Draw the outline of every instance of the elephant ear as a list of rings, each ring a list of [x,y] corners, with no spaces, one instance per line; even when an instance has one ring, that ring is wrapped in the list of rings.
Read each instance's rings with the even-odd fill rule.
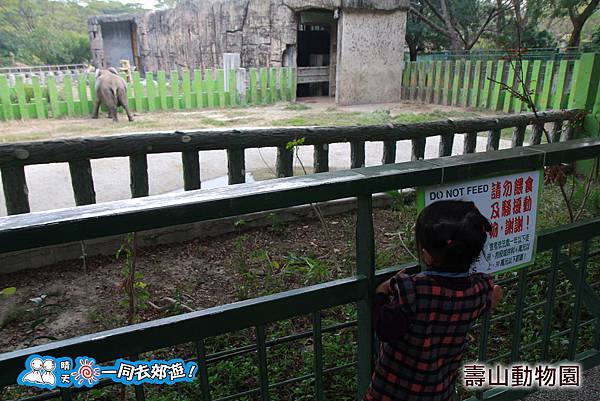
[[[118,75],[118,70],[117,72],[116,68],[112,67],[110,67],[109,66],[108,71],[116,75]]]
[[[96,78],[100,77],[102,75],[102,71],[104,70],[100,69],[97,69],[96,72]]]

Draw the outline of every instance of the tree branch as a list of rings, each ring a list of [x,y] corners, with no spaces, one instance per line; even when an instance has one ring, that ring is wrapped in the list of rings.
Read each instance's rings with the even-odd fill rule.
[[[427,25],[434,30],[442,35],[447,36],[445,37],[450,37],[450,33],[446,30],[440,27],[424,15],[422,14],[414,8],[410,6],[410,12],[414,15],[420,19]]]
[[[471,42],[470,44],[466,44],[467,47],[466,50],[470,50],[475,44],[483,33],[487,27],[500,12],[499,10],[493,10],[488,16],[486,20],[482,25]]]

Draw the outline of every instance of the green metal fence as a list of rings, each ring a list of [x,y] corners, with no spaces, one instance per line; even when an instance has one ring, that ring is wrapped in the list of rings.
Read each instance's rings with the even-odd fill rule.
[[[574,60],[524,59],[522,64],[508,58],[480,60],[424,61],[407,62],[403,74],[403,99],[436,104],[464,107],[471,107],[496,111],[513,112],[520,112],[527,109],[526,104],[508,93],[497,83],[502,83],[523,93],[520,78],[524,80],[538,110],[573,108],[579,102],[588,102],[591,107],[597,96],[598,81],[600,80],[600,53],[587,53]],[[596,100],[595,113],[600,112]]]
[[[293,101],[296,97],[296,69],[287,67],[280,68],[273,67],[230,70],[185,70],[181,72],[173,71],[168,74],[162,70],[155,73],[147,72],[143,80],[138,71],[133,73],[133,81],[128,86],[129,107],[135,111],[146,111],[230,107],[245,105],[256,105],[274,103],[278,101]],[[40,77],[32,74],[31,83],[25,84],[23,75],[16,75],[14,85],[9,85],[8,75],[0,74],[0,120],[40,118],[56,118],[66,116],[87,116],[91,114],[95,100],[95,74],[79,74],[74,81],[70,75],[64,75],[63,82],[59,84],[54,76],[48,76],[44,85],[40,81]]]
[[[349,197],[357,197],[356,244],[357,271],[353,277],[190,313],[175,316],[16,351],[0,354],[0,386],[13,385],[28,356],[34,353],[58,357],[86,355],[103,362],[186,343],[196,348],[195,359],[199,362],[198,399],[211,400],[211,386],[208,379],[208,363],[241,352],[253,353],[257,356],[259,386],[218,399],[225,400],[257,395],[262,400],[269,400],[271,389],[308,380],[314,381],[314,399],[323,400],[323,375],[354,367],[354,362],[323,369],[322,333],[339,328],[322,327],[320,310],[350,303],[357,303],[357,320],[338,327],[357,326],[356,361],[358,398],[363,393],[369,381],[374,357],[371,318],[372,294],[376,284],[390,276],[398,267],[376,271],[372,195],[385,191],[473,179],[493,172],[499,174],[595,158],[600,154],[600,139],[581,139],[571,141],[481,153],[289,178],[230,187],[226,190],[203,190],[94,205],[56,211],[11,216],[0,219],[0,253],[193,222]],[[514,287],[514,293],[505,302],[514,302],[513,311],[501,316],[485,317],[479,326],[479,359],[486,361],[516,361],[536,350],[539,360],[569,359],[579,361],[587,368],[600,364],[600,303],[597,283],[590,279],[590,272],[598,273],[598,242],[600,235],[600,219],[553,228],[537,237],[538,252],[553,252],[550,258],[538,258],[541,264],[504,278],[501,284]],[[276,343],[312,337],[314,350],[314,368],[312,373],[280,382],[271,381],[266,357]],[[206,355],[205,341],[211,337],[246,328],[255,328],[256,346],[231,351],[228,355]],[[305,314],[312,315],[314,330],[286,338],[267,341],[266,326],[270,323]],[[498,354],[489,333],[494,324],[508,321],[512,326],[510,353]],[[565,298],[572,301],[563,312],[573,314],[567,328],[556,327],[553,315],[555,305]],[[515,400],[523,394],[515,391],[487,391],[479,396],[491,400]],[[28,399],[77,399],[75,392],[61,391],[41,393]],[[528,297],[533,284],[539,284],[539,277],[543,278],[543,301],[532,304]],[[539,335],[531,339],[523,338],[523,326],[533,322],[539,325]],[[145,400],[144,386],[136,386],[136,400]],[[565,292],[557,292],[563,278],[572,283]],[[581,340],[582,334],[591,327],[593,331],[591,342]],[[558,339],[568,339],[567,346],[553,344]]]
[[[436,51],[429,53],[417,54],[417,61],[441,61],[462,59],[474,61],[479,60],[486,60],[493,59],[497,60],[506,58],[508,53],[506,49],[479,49],[481,50],[461,51],[457,52],[447,51]],[[600,49],[590,46],[584,48],[585,50],[576,47],[570,48],[536,48],[526,49],[523,55],[524,59],[535,60],[539,59],[544,60],[574,60],[579,58],[584,52],[597,51]]]

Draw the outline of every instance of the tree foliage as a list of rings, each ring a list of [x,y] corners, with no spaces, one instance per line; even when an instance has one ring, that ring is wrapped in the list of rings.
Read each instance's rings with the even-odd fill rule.
[[[421,0],[411,3],[410,13],[428,27],[432,31],[446,38],[449,43],[450,49],[456,52],[463,50],[470,50],[479,40],[484,32],[489,29],[491,23],[495,20],[504,4],[500,3],[500,8],[497,2],[490,0]]]
[[[126,12],[135,12],[143,10],[142,6],[138,4],[123,4],[117,1],[101,1],[97,0],[83,1],[65,0],[61,1],[43,0],[1,0],[0,5],[0,63],[5,65],[13,62],[20,62],[28,65],[43,64],[58,64],[79,63],[90,59],[90,47],[87,29],[87,18],[92,15],[121,13]]]
[[[600,4],[600,0],[555,0],[553,7],[553,16],[562,17],[568,17],[572,25],[572,29],[569,40],[568,46],[572,47],[579,46],[581,39],[581,35],[584,25],[588,20],[599,8]]]

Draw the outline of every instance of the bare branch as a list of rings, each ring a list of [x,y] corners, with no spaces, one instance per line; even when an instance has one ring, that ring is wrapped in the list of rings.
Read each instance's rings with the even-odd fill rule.
[[[423,21],[424,23],[437,32],[447,37],[450,37],[450,33],[446,30],[440,27],[424,15],[411,6],[410,8],[410,12],[417,17]]]

